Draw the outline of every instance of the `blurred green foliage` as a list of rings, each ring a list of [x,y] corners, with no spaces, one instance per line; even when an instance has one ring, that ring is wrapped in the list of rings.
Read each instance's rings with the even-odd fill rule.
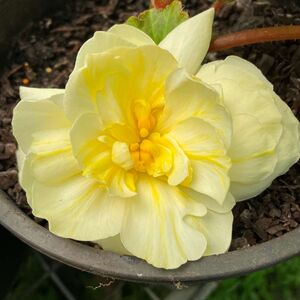
[[[268,269],[257,272],[241,278],[224,280],[220,284],[218,288],[209,298],[209,300],[284,300],[300,300],[300,257],[297,257],[289,261]]]
[[[224,280],[219,285],[218,289],[207,300],[296,300],[300,299],[300,257],[298,257],[269,269],[260,271],[240,278]],[[115,300],[119,299],[130,300],[151,299],[146,290],[144,285],[130,283],[116,282],[109,283],[110,279],[103,279],[48,261],[49,265],[60,279],[68,290],[74,295],[76,299],[85,300],[89,300],[110,299]],[[4,300],[64,300],[66,299],[50,277],[45,271],[40,262],[41,256],[38,254],[30,254],[21,266],[11,290]],[[150,287],[161,299],[168,294],[168,290],[163,287]],[[47,262],[45,258],[41,258]]]

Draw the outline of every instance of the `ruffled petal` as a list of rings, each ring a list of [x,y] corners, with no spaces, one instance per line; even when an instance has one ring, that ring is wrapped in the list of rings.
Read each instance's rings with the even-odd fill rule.
[[[203,205],[192,199],[185,193],[177,187],[172,187],[162,181],[146,176],[140,176],[137,189],[138,191],[137,196],[126,200],[126,211],[121,233],[121,239],[122,243],[127,250],[134,255],[145,260],[156,267],[171,269],[176,268],[189,260],[197,260],[202,256],[206,248],[206,240],[202,233],[188,226],[183,219],[187,215],[191,215],[202,216],[206,214],[206,209]]]
[[[192,117],[181,122],[175,125],[173,129],[168,133],[168,136],[172,136],[178,143],[185,153],[191,158],[195,158],[199,159],[204,158],[208,159],[218,157],[222,157],[226,155],[226,149],[224,144],[213,127],[206,122],[201,119],[197,117]]]
[[[74,71],[75,71],[85,66],[86,62],[87,55],[92,54],[97,54],[105,52],[114,48],[125,47],[134,47],[135,45],[128,40],[125,39],[120,36],[115,34],[112,32],[97,31],[99,32],[95,32],[93,37],[85,42],[80,49],[77,55]]]
[[[51,186],[35,182],[33,186],[32,201],[33,212],[35,216],[47,219],[49,223],[49,228],[51,232],[62,237],[71,238],[84,241],[94,241],[116,235],[120,232],[123,219],[124,207],[124,199],[111,197],[107,193],[105,188],[101,187],[93,180],[80,176],[76,176],[55,186]]]
[[[277,142],[264,126],[260,124],[259,120],[254,116],[246,114],[235,115],[233,119],[233,130],[234,132],[231,147],[228,154],[231,157],[233,166],[230,172],[231,180],[235,182],[248,183],[254,183],[265,179],[272,174],[277,163],[277,159],[276,150]]]
[[[133,125],[133,101],[144,100],[150,105],[154,105],[153,101],[163,96],[165,82],[170,73],[176,68],[177,63],[173,57],[166,51],[161,49],[157,46],[143,46],[136,48],[121,48],[100,54],[87,55],[86,67],[73,72],[66,86],[65,109],[70,119],[75,120],[83,113],[90,112],[98,112],[101,116],[102,121],[108,126],[113,123]]]
[[[274,92],[272,86],[258,69],[252,64],[238,57],[229,57],[223,61],[218,61],[204,65],[200,70],[197,76],[209,84],[222,86],[225,105],[232,114],[233,124],[233,135],[231,148],[229,150],[229,154],[232,158],[233,164],[230,174],[232,180],[231,189],[237,200],[244,200],[257,195],[269,186],[273,179],[287,171],[289,167],[299,159],[299,139],[298,122],[290,110]]]
[[[170,143],[170,148],[172,152],[173,160],[173,165],[171,170],[168,175],[168,183],[175,186],[183,182],[189,175],[189,160],[185,153],[184,152],[178,144],[172,137],[168,136],[164,138]]]
[[[228,175],[228,170],[230,166],[230,161],[228,158],[224,157],[219,164],[213,161],[205,160],[191,160],[192,176],[192,181],[185,185],[198,192],[206,195],[216,200],[221,206],[224,201],[228,191],[230,183],[230,179]]]
[[[120,237],[119,233],[118,235],[101,240],[97,241],[93,241],[95,242],[101,246],[105,251],[111,251],[115,253],[117,253],[121,255],[127,255],[132,256],[132,255],[123,245],[120,238]]]
[[[33,141],[34,134],[38,133],[45,136],[53,131],[63,129],[70,128],[70,123],[63,111],[61,106],[56,103],[61,103],[62,95],[56,95],[46,98],[42,101],[37,101],[35,97],[32,101],[26,98],[26,101],[22,101],[15,107],[12,121],[13,133],[17,140],[19,146],[26,155]]]
[[[33,142],[30,149],[30,155],[26,159],[26,163],[30,163],[31,172],[34,179],[40,182],[45,183],[50,185],[58,182],[62,182],[67,179],[82,172],[77,161],[73,155],[68,130],[57,130],[46,135],[39,135],[35,134]]]
[[[287,172],[290,167],[299,160],[300,156],[300,134],[299,130],[300,126],[299,122],[291,110],[286,103],[281,100],[277,95],[275,98],[275,103],[277,107],[281,113],[283,117],[282,119],[283,131],[281,138],[277,147],[276,151],[278,158],[278,162],[274,170],[273,179]]]
[[[19,173],[18,171],[19,182],[22,188],[25,190],[26,194],[27,201],[30,206],[32,205],[31,199],[32,197],[32,188],[34,180],[31,167],[31,158],[32,154],[30,154],[26,156],[22,151],[23,150],[18,149],[16,153],[17,162],[18,168]]]
[[[192,117],[197,117],[208,123],[215,128],[227,147],[229,147],[231,136],[231,120],[229,115],[223,106],[219,104],[220,96],[215,90],[205,84],[201,81],[190,76],[184,71],[184,70],[180,69],[172,74],[167,81],[165,95],[165,107],[162,115],[157,125],[157,130],[168,133],[176,124]]]
[[[64,89],[58,89],[52,88],[48,89],[44,88],[34,88],[21,86],[20,89],[20,97],[22,101],[26,100],[33,101],[37,100],[38,101],[50,98],[51,97],[57,95],[64,94]]]
[[[221,85],[223,92],[223,96],[226,108],[229,110],[233,118],[237,115],[242,114],[254,115],[263,126],[270,132],[272,131],[272,135],[275,140],[279,141],[282,133],[282,116],[275,104],[275,94],[272,89],[272,85],[265,79],[259,70],[255,71],[256,67],[249,62],[238,57],[231,56],[222,61],[217,61],[203,65],[197,75],[197,77],[211,85]]]
[[[191,180],[183,184],[199,192],[207,195],[215,199],[222,204],[228,191],[229,185],[229,181],[228,172],[231,165],[230,158],[226,156],[226,150],[224,144],[212,126],[198,118],[194,117],[195,118],[190,118],[180,123],[168,134],[177,141],[179,145],[191,161]]]
[[[129,42],[136,46],[151,45],[155,45],[155,42],[145,33],[137,28],[136,27],[125,24],[119,24],[112,26],[107,32],[112,33]]]
[[[209,210],[205,216],[200,218],[188,216],[186,219],[187,223],[194,227],[197,230],[203,233],[207,241],[207,247],[204,256],[220,254],[227,252],[230,246],[232,238],[232,233],[233,215],[231,211],[226,213],[217,213]]]
[[[214,18],[214,9],[210,9],[193,17],[182,23],[169,33],[159,45],[162,48],[167,50],[172,53],[182,67],[184,67],[189,73],[194,74],[197,72],[203,60],[207,53],[211,41],[213,20]]]

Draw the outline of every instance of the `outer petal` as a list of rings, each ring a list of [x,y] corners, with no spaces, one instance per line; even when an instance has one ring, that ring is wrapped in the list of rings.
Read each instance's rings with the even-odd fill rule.
[[[155,266],[168,269],[177,268],[188,260],[195,260],[200,258],[203,254],[206,248],[206,241],[202,233],[192,228],[185,223],[183,219],[186,215],[193,215],[202,216],[206,214],[206,210],[204,206],[191,198],[185,193],[177,187],[171,187],[162,181],[145,176],[139,179],[137,196],[127,200],[126,207],[126,211],[121,233],[121,239],[122,243],[129,252]]]
[[[33,88],[21,86],[20,89],[20,97],[22,101],[25,100],[33,101],[35,100],[39,101],[40,100],[47,99],[55,95],[64,94],[64,89],[57,89],[51,88],[53,89],[37,88]]]
[[[31,144],[33,140],[33,135],[37,132],[43,132],[43,135],[47,135],[47,132],[50,132],[54,130],[59,130],[62,128],[70,128],[70,123],[67,118],[66,118],[61,106],[56,103],[61,103],[62,99],[62,95],[55,95],[45,99],[42,101],[37,101],[34,94],[32,102],[27,97],[25,101],[20,101],[16,107],[15,106],[12,124],[14,136],[15,136],[18,142],[19,146],[25,154],[27,153]],[[40,91],[37,91],[39,95]]]
[[[167,35],[164,39],[159,45],[162,48],[167,50],[172,53],[182,67],[186,68],[186,70],[192,74],[195,74],[198,70],[209,48],[210,42],[211,42],[212,28],[214,16],[214,9],[210,9],[193,17],[189,19],[178,26]]]
[[[235,200],[231,193],[228,193],[224,202],[221,206],[215,201],[208,197],[204,197],[201,194],[187,190],[188,194],[195,199],[199,199],[197,200],[208,208],[208,212],[204,217],[200,217],[186,216],[186,222],[204,234],[207,240],[207,247],[204,255],[208,255],[219,254],[226,252],[229,248],[231,242],[232,236],[232,230],[233,216],[231,211],[235,204]]]
[[[94,36],[83,44],[79,51],[76,59],[74,71],[75,71],[85,66],[87,54],[95,54],[104,52],[110,50],[114,48],[125,47],[134,47],[134,44],[128,41],[113,33],[99,31],[94,33]]]
[[[277,163],[277,158],[276,151],[277,141],[259,121],[255,116],[246,114],[238,114],[233,119],[233,126],[234,132],[231,147],[228,154],[232,160],[233,166],[230,172],[230,177],[233,182],[250,183],[255,183],[265,179],[272,174]]]
[[[300,125],[299,122],[292,112],[288,105],[281,100],[277,95],[275,98],[275,103],[282,115],[283,132],[279,143],[276,151],[278,158],[278,162],[276,166],[274,171],[273,178],[274,178],[287,172],[290,167],[299,160],[300,156],[300,134],[299,129]]]
[[[167,81],[165,95],[165,106],[164,111],[158,123],[157,128],[160,132],[169,132],[178,123],[192,117],[197,117],[208,123],[215,128],[227,147],[229,147],[231,139],[231,120],[229,115],[223,106],[219,104],[220,98],[219,94],[212,88],[208,86],[201,81],[189,76],[184,70],[180,69],[172,74]]]
[[[129,42],[136,46],[151,45],[155,45],[155,43],[147,34],[140,30],[135,27],[125,24],[119,24],[112,26],[107,32],[112,33]]]
[[[199,160],[191,160],[192,176],[192,181],[186,185],[194,190],[209,196],[214,199],[220,204],[222,204],[225,198],[229,188],[230,180],[228,175],[228,171],[230,164],[228,159],[224,158],[220,166],[213,161]],[[224,168],[222,164],[225,166]]]
[[[16,154],[18,169],[19,173],[18,171],[19,182],[22,187],[26,192],[27,202],[31,205],[32,205],[31,200],[32,196],[31,195],[33,180],[34,180],[31,168],[31,161],[30,159],[31,155],[26,156],[19,148]]]
[[[203,65],[197,75],[203,81],[213,85],[217,84],[222,87],[225,105],[232,115],[234,116],[241,113],[255,116],[261,124],[267,126],[268,130],[272,130],[272,136],[278,141],[282,132],[282,126],[281,124],[282,116],[275,104],[275,94],[272,89],[272,86],[266,79],[262,80],[263,76],[261,72],[253,65],[245,60],[238,57],[231,56],[222,61],[217,61]],[[256,72],[252,70],[257,69]]]
[[[229,181],[228,172],[231,165],[229,157],[226,156],[226,149],[222,141],[212,126],[198,118],[194,117],[186,120],[180,123],[168,134],[173,137],[191,160],[192,177],[191,181],[185,184],[187,186],[199,192],[207,195],[215,199],[220,203],[223,202],[228,191],[229,185]]]
[[[233,161],[233,166],[231,172],[232,183],[231,190],[238,200],[244,200],[257,195],[269,186],[273,179],[287,171],[289,167],[299,159],[299,123],[290,110],[274,92],[272,86],[258,69],[250,63],[237,57],[230,57],[223,61],[218,61],[203,66],[200,70],[197,76],[203,80],[211,84],[218,84],[222,86],[225,104],[232,114],[233,120],[233,142],[229,152]]]
[[[177,67],[177,63],[173,57],[166,51],[156,46],[149,46],[134,48],[121,48],[100,54],[94,54],[87,57],[87,66],[74,72],[67,83],[65,101],[65,109],[70,119],[75,120],[83,113],[90,112],[98,112],[105,126],[109,126],[113,123],[133,125],[132,102],[142,98],[151,104],[153,100],[157,100],[159,95],[163,96],[164,85],[167,78],[172,71]]]
[[[35,180],[51,185],[52,184],[61,183],[65,180],[77,174],[81,173],[81,170],[76,159],[73,155],[69,137],[69,130],[60,129],[46,134],[35,134],[34,137],[33,142],[30,148],[30,155],[26,157],[26,163],[30,163],[31,173]]]
[[[94,241],[116,235],[120,230],[123,218],[124,206],[124,199],[120,198],[113,198],[108,196],[106,190],[98,185],[94,180],[88,179],[82,176],[75,176],[64,182],[55,186],[49,186],[35,182],[33,186],[32,201],[33,211],[34,215],[47,219],[49,222],[50,231],[60,236],[85,241]]]
[[[18,151],[17,158],[19,169],[19,176],[21,185],[25,189],[29,203],[32,205],[32,186],[34,181],[45,182],[52,185],[56,182],[65,180],[79,173],[80,169],[77,162],[73,156],[69,138],[69,131],[70,123],[63,113],[62,106],[62,96],[63,90],[27,88],[22,87],[20,90],[22,100],[15,109],[13,120],[13,130],[18,142],[20,148]]]
[[[212,211],[208,211],[207,215],[201,218],[193,217],[190,216],[186,218],[188,224],[192,226],[197,230],[201,232],[205,235],[207,242],[207,247],[204,256],[207,256],[217,254],[221,254],[229,250],[232,238],[232,233],[233,215],[231,211],[226,213],[217,213]]]
[[[277,159],[277,163],[273,172],[270,176],[265,179],[255,183],[251,184],[243,184],[239,182],[231,184],[231,188],[232,192],[236,195],[237,199],[244,200],[255,196],[259,194],[264,190],[271,185],[272,181],[277,177],[287,172],[291,165],[292,165],[298,161],[300,156],[300,147],[299,143],[300,139],[299,127],[299,123],[287,105],[278,97],[276,100],[276,104],[279,109],[284,117],[282,122],[283,124],[283,132],[280,140],[276,150]]]
[[[111,251],[115,253],[117,253],[121,255],[128,255],[132,256],[132,254],[128,251],[126,249],[123,245],[120,238],[120,237],[119,233],[118,235],[112,237],[97,241],[94,242],[98,243],[104,250],[109,251]]]
[[[236,201],[232,194],[230,193],[227,194],[225,199],[223,203],[219,204],[216,200],[212,198],[200,193],[189,188],[182,188],[184,192],[188,195],[193,199],[197,200],[198,202],[202,204],[210,211],[212,211],[218,213],[227,213],[231,211],[235,205]]]
[[[226,155],[226,149],[224,144],[222,140],[218,135],[215,129],[210,125],[208,123],[197,117],[193,117],[176,124],[172,130],[170,131],[168,135],[172,136],[178,143],[185,153],[191,158],[195,158],[199,159],[204,158],[210,159],[212,157],[221,157]]]

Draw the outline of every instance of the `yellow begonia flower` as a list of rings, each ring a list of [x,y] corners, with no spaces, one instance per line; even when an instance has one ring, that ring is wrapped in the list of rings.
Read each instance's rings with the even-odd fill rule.
[[[146,34],[135,28],[127,25],[115,25],[107,32],[97,32],[79,51],[74,70],[64,90],[20,88],[21,101],[14,110],[13,131],[19,145],[18,159],[20,183],[25,190],[34,215],[48,220],[50,231],[62,237],[99,243],[105,250],[136,256],[155,266],[169,269],[178,267],[187,261],[196,260],[205,255],[218,254],[227,251],[231,242],[232,222],[232,208],[235,202],[232,192],[240,200],[259,184],[265,188],[273,178],[289,167],[299,155],[298,123],[283,103],[272,91],[270,85],[252,65],[234,58],[222,63],[225,68],[210,64],[199,69],[209,47],[214,13],[212,9],[191,18],[177,27],[157,46]],[[285,153],[286,147],[293,148],[293,158]],[[239,102],[241,110],[235,113],[234,102]],[[289,115],[286,120],[281,117],[283,113]],[[229,192],[230,175],[233,182]],[[249,99],[245,91],[253,93]],[[271,106],[269,98],[276,100]],[[298,136],[293,136],[296,127]]]

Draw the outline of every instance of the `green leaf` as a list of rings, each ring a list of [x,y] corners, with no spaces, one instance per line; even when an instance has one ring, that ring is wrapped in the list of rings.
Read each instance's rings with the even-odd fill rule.
[[[133,16],[129,18],[126,22],[127,24],[135,27],[143,31],[151,37],[157,44],[164,39],[170,31],[171,31],[181,23],[187,20],[189,17],[187,12],[183,11],[182,5],[180,1],[175,0],[164,9],[158,9],[154,8],[145,11],[138,16],[137,17]]]

